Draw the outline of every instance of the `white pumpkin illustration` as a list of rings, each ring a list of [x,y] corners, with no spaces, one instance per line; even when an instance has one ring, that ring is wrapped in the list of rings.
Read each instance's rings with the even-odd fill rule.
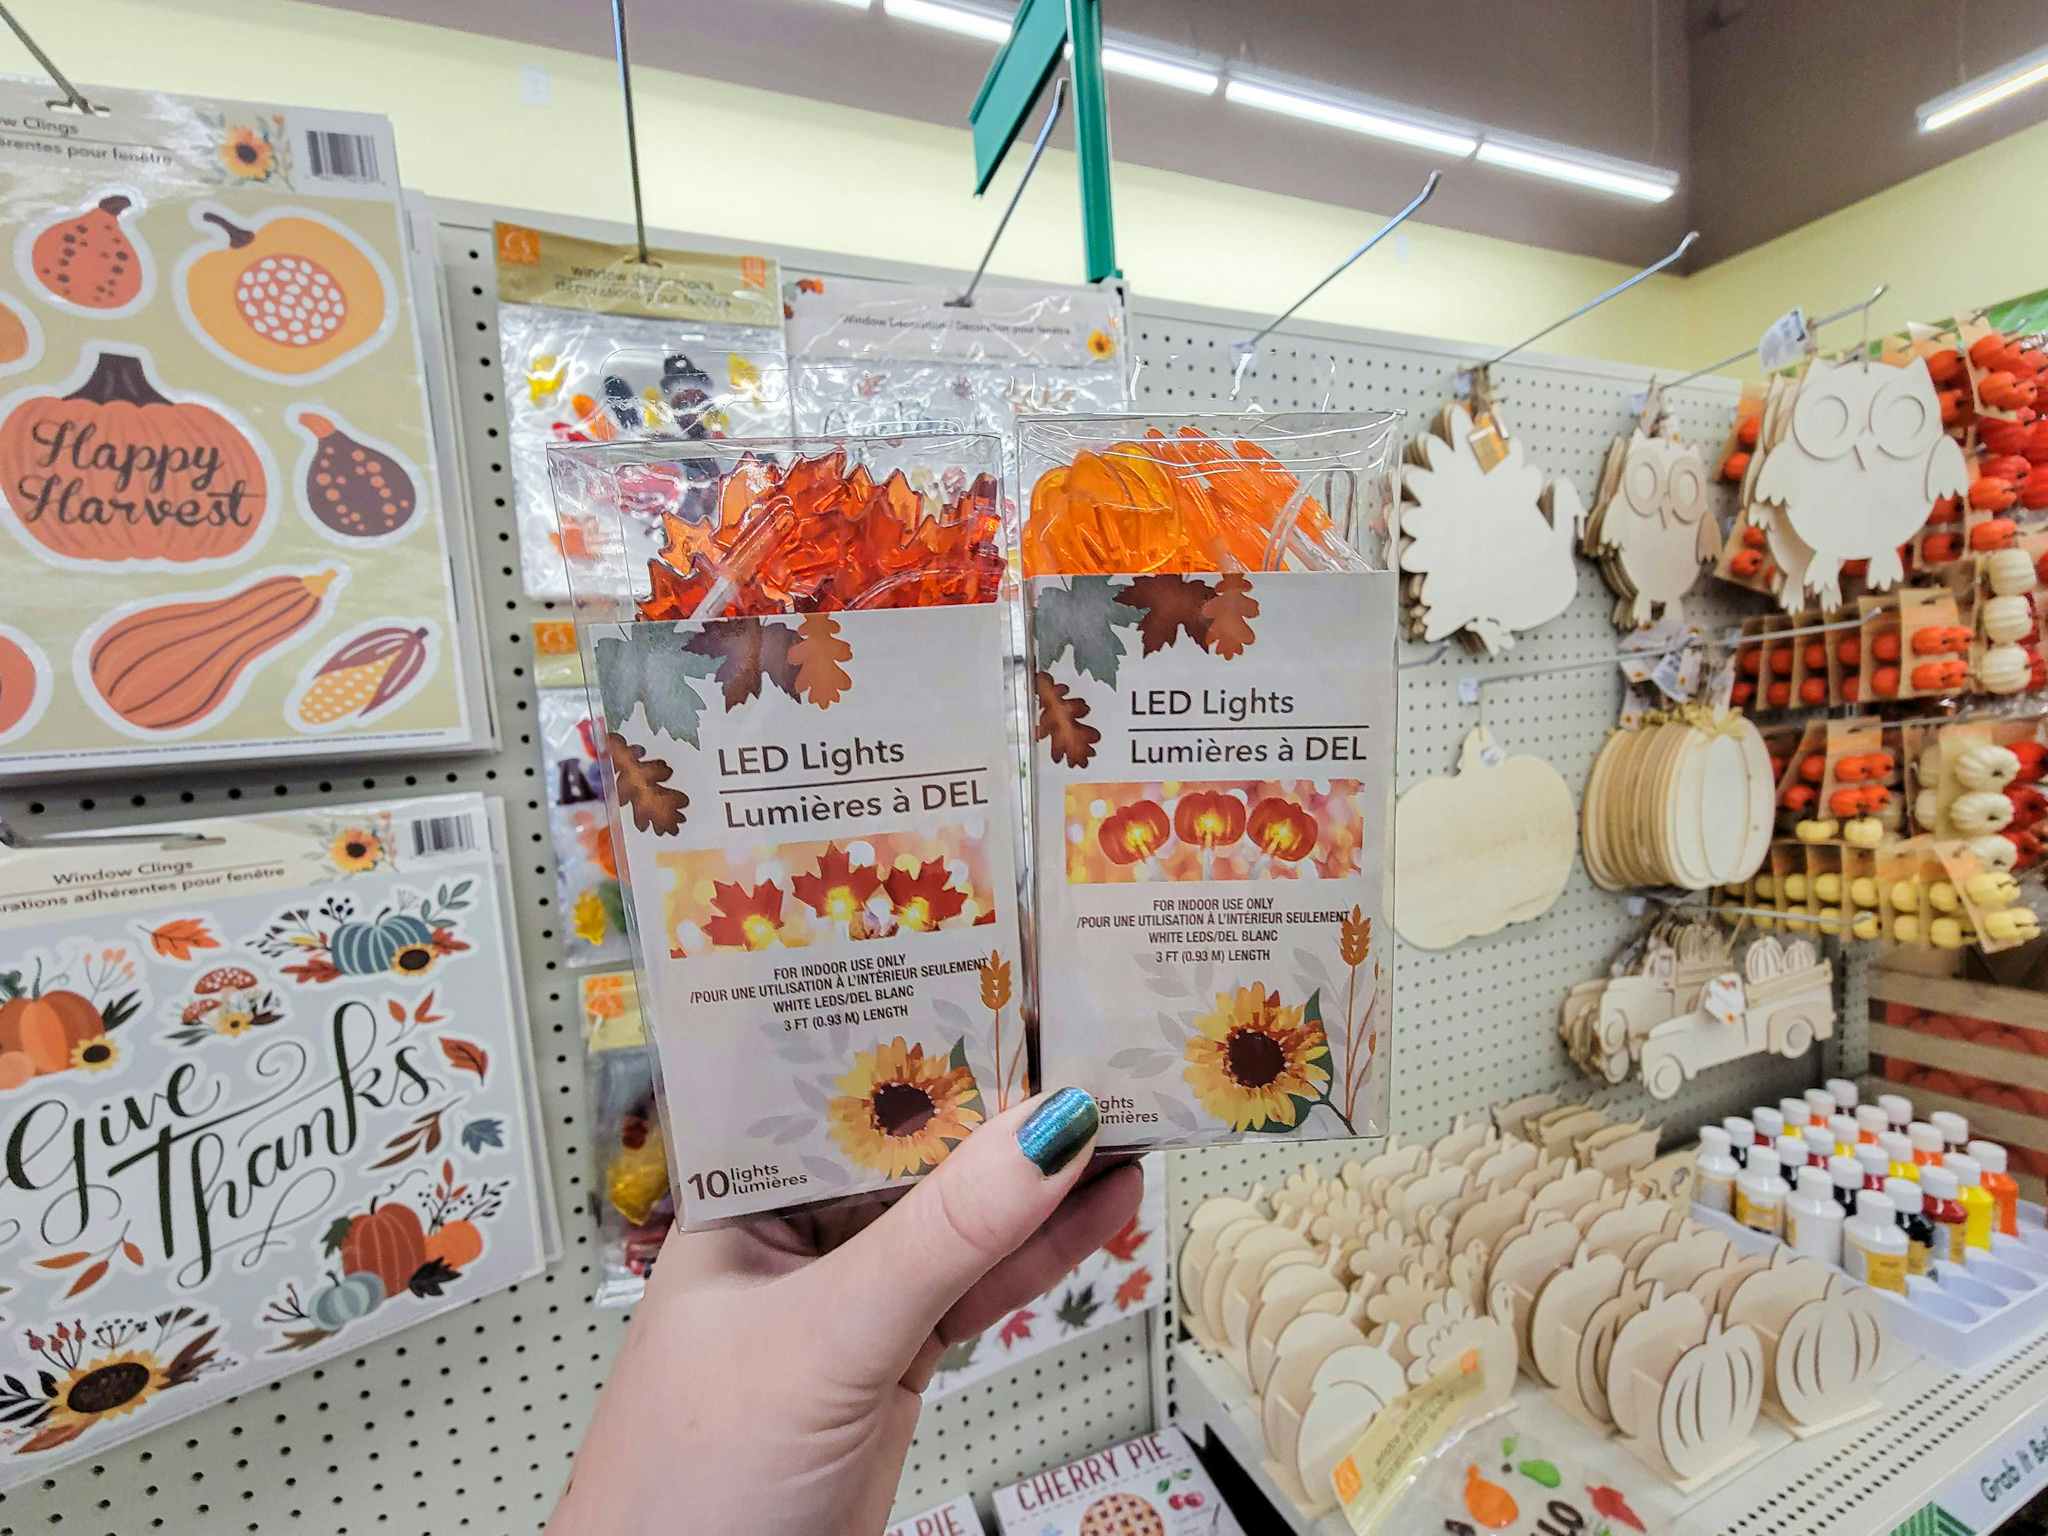
[[[1616,625],[1640,627],[1650,624],[1662,607],[1675,622],[1683,622],[1683,597],[1694,586],[1701,565],[1713,563],[1720,549],[1720,531],[1708,508],[1708,473],[1698,447],[1648,435],[1638,427],[1630,438],[1615,495],[1600,522],[1602,553],[1615,557],[1635,595],[1632,603],[1617,604]]]
[[[1939,407],[1925,361],[1917,358],[1902,368],[1861,361],[1838,364],[1815,360],[1800,387],[1786,438],[1770,449],[1758,475],[1753,498],[1783,506],[1794,531],[1815,552],[1803,583],[1828,605],[1840,602],[1840,571],[1844,560],[1867,559],[1869,586],[1881,591],[1904,577],[1897,547],[1921,528],[1937,498],[1964,493],[1970,480],[1960,447],[1942,431]]]
[[[1422,576],[1419,600],[1427,612],[1422,637],[1433,642],[1468,628],[1492,654],[1511,649],[1516,631],[1533,629],[1563,613],[1578,592],[1573,549],[1585,517],[1582,499],[1569,481],[1558,479],[1550,485],[1550,512],[1544,510],[1545,476],[1527,457],[1520,439],[1509,439],[1505,458],[1486,471],[1469,446],[1473,421],[1464,407],[1455,405],[1445,413],[1449,439],[1430,431],[1418,441],[1427,467],[1409,467],[1404,479],[1402,570]]]

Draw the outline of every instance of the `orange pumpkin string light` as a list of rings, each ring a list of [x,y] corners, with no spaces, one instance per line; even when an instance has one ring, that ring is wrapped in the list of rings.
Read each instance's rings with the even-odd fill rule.
[[[1153,858],[1166,841],[1170,829],[1165,809],[1155,801],[1141,800],[1106,817],[1098,831],[1098,842],[1105,856],[1117,865],[1129,865]]]

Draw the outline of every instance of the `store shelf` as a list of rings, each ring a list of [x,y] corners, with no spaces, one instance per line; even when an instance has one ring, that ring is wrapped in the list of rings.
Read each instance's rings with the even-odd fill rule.
[[[1862,1536],[1899,1531],[1923,1511],[1940,1508],[1950,1522],[1920,1521],[1912,1530],[1954,1536],[1989,1532],[2048,1483],[2048,1337],[1985,1370],[1966,1377],[1917,1358],[1882,1385],[1880,1410],[1839,1429],[1800,1442],[1768,1422],[1757,1430],[1763,1450],[1696,1494],[1682,1495],[1660,1486],[1637,1503],[1655,1530],[1677,1536]],[[1175,1346],[1177,1423],[1199,1442],[1228,1454],[1298,1536],[1348,1536],[1349,1528],[1338,1512],[1310,1521],[1299,1516],[1264,1469],[1262,1440],[1254,1412],[1229,1366],[1190,1341]],[[1615,1441],[1598,1439],[1548,1406],[1540,1390],[1524,1380],[1517,1388],[1516,1405],[1525,1432],[1594,1470],[1609,1471],[1634,1492],[1651,1481]]]

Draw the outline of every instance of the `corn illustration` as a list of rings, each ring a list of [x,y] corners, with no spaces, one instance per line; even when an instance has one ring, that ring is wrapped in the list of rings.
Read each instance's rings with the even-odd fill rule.
[[[321,728],[349,718],[365,718],[395,701],[424,671],[428,654],[428,630],[388,626],[367,631],[346,642],[322,663],[297,705],[297,716],[306,727]]]

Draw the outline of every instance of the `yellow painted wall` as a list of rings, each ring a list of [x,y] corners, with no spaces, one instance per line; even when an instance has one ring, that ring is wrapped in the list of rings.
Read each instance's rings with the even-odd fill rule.
[[[623,220],[631,218],[614,70],[607,61],[280,0],[21,0],[16,14],[81,82],[374,111],[393,118],[406,180],[431,194],[502,206]],[[1003,180],[980,205],[968,196],[972,156],[967,132],[662,71],[635,68],[648,221],[655,226],[971,269],[1012,185]],[[1119,259],[1134,291],[1163,300],[1276,312],[1312,285],[1378,225],[1372,214],[1121,164],[1115,178]],[[1625,275],[1613,264],[1411,222],[1401,260],[1386,246],[1301,312],[1302,318],[1503,345],[1519,339]],[[1699,356],[1685,334],[1684,281],[1661,278],[1544,341],[1546,350],[1680,367]],[[996,274],[1070,282],[1079,275],[1078,197],[1072,156],[1050,152],[997,256]],[[550,105],[521,105],[520,67],[538,62],[552,73]],[[0,53],[1,67],[27,70],[31,62]],[[964,105],[977,81],[963,77],[956,92]]]

